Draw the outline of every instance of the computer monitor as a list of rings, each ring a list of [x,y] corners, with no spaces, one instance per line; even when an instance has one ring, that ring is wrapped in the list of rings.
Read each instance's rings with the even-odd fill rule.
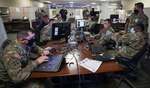
[[[76,20],[77,28],[87,27],[86,26],[87,21],[83,19],[78,19]]]
[[[71,27],[71,23],[69,22],[65,22],[63,23],[53,23],[52,26],[52,40],[60,40],[61,38],[65,38],[67,43],[68,37],[70,35]]]
[[[118,20],[119,19],[119,15],[117,14],[111,14],[110,17],[111,21],[115,20],[113,19]]]

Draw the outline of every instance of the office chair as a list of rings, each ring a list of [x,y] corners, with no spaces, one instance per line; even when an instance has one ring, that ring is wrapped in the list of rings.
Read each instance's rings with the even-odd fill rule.
[[[35,30],[34,29],[35,33],[35,41],[36,43],[40,42],[40,35],[41,31],[40,28],[39,30],[37,26]]]
[[[123,74],[119,75],[119,77],[117,77],[121,80],[120,81],[117,88],[119,88],[122,82],[126,82],[124,83],[126,84],[132,88],[135,88],[129,80],[134,80],[136,78],[136,74],[138,70],[138,64],[140,63],[146,52],[148,47],[148,46],[147,42],[137,54],[133,56],[131,60],[123,57],[116,57],[117,62],[123,66],[124,67],[124,71]]]
[[[91,34],[97,34],[101,31],[100,30],[104,28],[103,24],[93,24],[91,28],[91,32],[90,30]]]
[[[7,45],[10,44],[11,40],[7,39],[2,43],[2,46],[0,48],[1,53],[0,51],[0,57],[2,57],[2,52]]]
[[[145,56],[145,58],[150,59],[150,45],[148,41],[148,46]]]
[[[3,50],[9,43],[10,45],[11,40],[7,39],[2,43],[1,50]]]
[[[145,74],[147,77],[148,78],[150,79],[150,74],[149,76],[150,72],[150,67],[149,69],[150,65],[150,40],[148,43],[148,47],[144,56],[144,58],[141,62],[140,65],[142,70]]]
[[[117,88],[121,88],[121,86],[123,83],[129,88],[136,88],[127,78],[122,76],[119,80],[120,80],[119,84],[118,84]]]
[[[41,37],[40,39],[41,33],[41,29],[38,28],[38,27],[34,30],[35,32],[35,41],[36,45],[40,46],[41,47],[42,47],[47,44],[48,40],[42,41],[43,42],[40,41]]]

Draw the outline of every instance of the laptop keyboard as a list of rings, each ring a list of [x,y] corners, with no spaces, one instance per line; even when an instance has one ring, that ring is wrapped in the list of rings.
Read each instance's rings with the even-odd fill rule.
[[[51,59],[47,62],[41,64],[34,70],[37,71],[43,71],[56,72],[58,71],[63,60],[63,55],[61,54],[57,54],[59,55],[54,55],[48,57]]]
[[[59,67],[61,63],[62,59],[61,61],[62,55],[55,55],[49,58],[52,60],[48,63],[47,69],[50,71],[56,71]]]
[[[92,53],[95,54],[101,54],[102,52],[101,48],[99,47],[101,46],[92,45],[91,48]]]

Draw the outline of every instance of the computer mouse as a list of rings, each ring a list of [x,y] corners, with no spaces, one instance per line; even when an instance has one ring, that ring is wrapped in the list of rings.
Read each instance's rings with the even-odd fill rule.
[[[47,47],[44,49],[49,51],[54,48],[52,47]]]
[[[103,54],[105,53],[102,53],[98,55],[102,56],[105,55]]]
[[[89,50],[90,49],[89,45],[88,45],[84,46],[85,51],[86,50]]]

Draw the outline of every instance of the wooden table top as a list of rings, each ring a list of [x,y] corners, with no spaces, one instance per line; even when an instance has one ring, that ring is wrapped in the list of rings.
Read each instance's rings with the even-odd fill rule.
[[[86,58],[90,58],[90,59],[94,58],[92,56],[92,52],[88,50],[83,49],[84,46],[88,44],[86,43],[82,43],[82,45],[81,43],[75,51],[74,49],[74,57],[70,59],[66,59],[65,62],[67,63],[63,63],[59,71],[57,72],[32,72],[30,76],[30,78],[36,78],[47,77],[62,76],[77,75],[80,73],[81,74],[93,74],[92,72],[77,64],[75,58],[76,58],[78,62],[79,62],[84,59]],[[103,62],[99,68],[96,72],[97,73],[113,72],[118,71],[122,71],[123,69],[120,65],[115,62],[117,61],[111,61],[107,62]],[[58,42],[56,45],[56,42],[51,41],[50,40],[46,46],[58,47],[56,48],[60,49],[63,48],[65,45],[65,43],[58,44]],[[78,67],[80,68],[77,68]]]

